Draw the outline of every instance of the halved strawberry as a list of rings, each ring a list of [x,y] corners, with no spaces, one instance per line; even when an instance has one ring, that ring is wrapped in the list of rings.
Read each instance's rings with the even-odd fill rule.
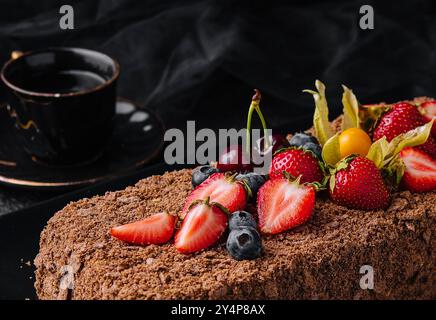
[[[142,245],[149,244],[162,244],[168,242],[171,238],[173,234],[176,221],[176,217],[166,212],[162,212],[132,223],[111,228],[110,233],[112,236],[118,239],[129,243]]]
[[[403,161],[405,166],[405,171],[401,183],[404,188],[413,192],[424,192],[436,190],[436,160],[432,159],[429,155],[419,150],[412,148],[407,148],[400,152],[400,157]]]
[[[182,223],[181,227],[177,232],[175,238],[175,246],[177,250],[182,253],[192,253],[207,248],[215,243],[219,239],[226,229],[228,223],[228,219],[226,209],[217,203],[210,203],[208,198],[203,201],[201,200],[194,202],[190,207]]]
[[[424,117],[428,122],[434,119],[435,119],[435,120],[432,127],[432,133],[433,137],[436,137],[436,101],[434,99],[433,101],[429,101],[425,102],[420,105],[421,112]]]
[[[321,183],[324,177],[319,161],[312,152],[301,148],[290,147],[281,151],[275,155],[272,161],[269,173],[270,179],[281,178],[284,170],[294,177],[297,177],[301,175],[301,183],[312,182],[317,182]]]
[[[215,173],[194,189],[188,196],[185,201],[184,207],[181,214],[181,218],[184,218],[191,204],[196,200],[202,200],[209,197],[211,202],[216,202],[222,205],[230,212],[234,212],[245,208],[247,201],[247,196],[246,191],[242,183],[234,179],[234,176],[222,173]]]
[[[260,189],[258,193],[257,205],[259,220],[259,227],[262,233],[269,234],[276,234],[293,228],[307,221],[311,216],[313,212],[315,203],[315,191],[313,187],[305,185],[300,185],[298,180],[292,181],[282,176],[282,177],[267,181]]]

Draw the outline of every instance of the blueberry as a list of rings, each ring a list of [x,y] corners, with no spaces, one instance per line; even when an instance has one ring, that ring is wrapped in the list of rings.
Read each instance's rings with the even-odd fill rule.
[[[216,173],[220,171],[216,168],[209,165],[205,165],[197,167],[193,170],[192,177],[192,187],[195,188],[203,182],[211,175],[214,173]]]
[[[322,149],[320,145],[312,142],[309,142],[303,145],[303,147],[304,149],[312,151],[316,156],[317,158],[321,160],[322,159],[321,152],[322,154]]]
[[[261,238],[259,233],[256,229],[249,227],[240,228],[234,229],[230,232],[227,241],[226,246],[229,253],[234,259],[239,260],[249,260],[254,259],[260,256],[262,251],[262,245]]]
[[[289,144],[292,146],[300,147],[309,142],[312,142],[318,144],[318,143],[317,139],[313,136],[305,133],[299,132],[301,133],[297,133],[294,135],[292,137],[289,141]]]
[[[259,174],[257,173],[251,172],[249,173],[243,174],[239,174],[236,176],[236,180],[242,181],[244,180],[247,184],[251,190],[254,197],[256,195],[259,189],[267,180],[266,176],[264,175]]]
[[[236,229],[242,227],[251,227],[256,229],[257,228],[257,224],[255,220],[251,214],[245,211],[237,211],[232,214],[231,215],[229,221],[229,229],[231,230]]]

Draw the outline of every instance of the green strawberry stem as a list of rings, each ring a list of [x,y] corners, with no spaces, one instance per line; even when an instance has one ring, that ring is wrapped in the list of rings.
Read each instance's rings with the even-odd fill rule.
[[[238,174],[237,172],[226,172],[225,175],[225,180],[228,182],[233,182],[237,179],[235,179]]]
[[[269,138],[267,132],[266,122],[264,117],[261,111],[260,106],[261,94],[259,90],[255,88],[255,94],[252,98],[247,118],[247,122],[246,143],[246,152],[250,157],[251,151],[250,153],[251,141],[251,123],[253,112],[254,110],[257,113],[261,121],[264,132],[264,149],[268,148],[269,146]]]
[[[210,200],[210,197],[205,198],[207,199],[198,199],[194,201],[189,205],[188,210],[188,211],[192,209],[194,207],[200,204],[204,204],[208,206],[211,204],[209,204]]]

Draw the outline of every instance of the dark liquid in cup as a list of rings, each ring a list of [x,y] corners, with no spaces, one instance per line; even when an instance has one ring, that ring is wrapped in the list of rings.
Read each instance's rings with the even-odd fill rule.
[[[52,71],[40,73],[34,75],[30,75],[24,80],[22,85],[23,89],[30,91],[44,93],[73,93],[94,88],[104,83],[105,79],[99,75],[89,71],[79,70],[63,70],[61,71]]]

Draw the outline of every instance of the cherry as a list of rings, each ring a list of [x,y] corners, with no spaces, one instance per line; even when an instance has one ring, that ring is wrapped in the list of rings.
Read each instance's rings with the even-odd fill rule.
[[[244,147],[240,144],[235,145],[231,145],[220,155],[216,168],[222,172],[230,171],[245,172],[249,172],[253,170],[253,166],[250,162],[248,155],[244,151]]]
[[[258,154],[263,156],[271,152],[273,154],[278,150],[284,147],[290,146],[288,141],[283,135],[279,134],[273,134],[270,139],[269,143],[269,147],[265,149],[264,147],[265,143],[265,137],[262,137],[256,141],[256,144],[255,149]]]
[[[255,93],[252,99],[249,109],[247,119],[246,145],[244,152],[244,147],[240,144],[236,145],[232,145],[225,150],[219,157],[217,164],[217,169],[223,172],[227,171],[248,172],[253,170],[251,150],[251,123],[253,112],[257,113],[261,121],[264,132],[264,137],[266,137],[268,133],[265,120],[259,106],[261,98],[260,90],[255,89]],[[271,144],[268,140],[264,140],[263,146],[265,150],[269,149]],[[276,141],[273,138],[272,141]]]
[[[289,143],[285,137],[279,134],[269,135],[264,117],[261,111],[259,102],[261,97],[260,92],[256,89],[256,93],[252,100],[247,120],[247,153],[249,152],[251,128],[251,120],[253,111],[256,111],[261,121],[264,132],[264,135],[255,142],[254,150],[254,154],[252,155],[252,159],[255,159],[259,157],[263,158],[266,156],[271,155],[271,159],[275,152],[279,149],[283,147],[289,146]]]

